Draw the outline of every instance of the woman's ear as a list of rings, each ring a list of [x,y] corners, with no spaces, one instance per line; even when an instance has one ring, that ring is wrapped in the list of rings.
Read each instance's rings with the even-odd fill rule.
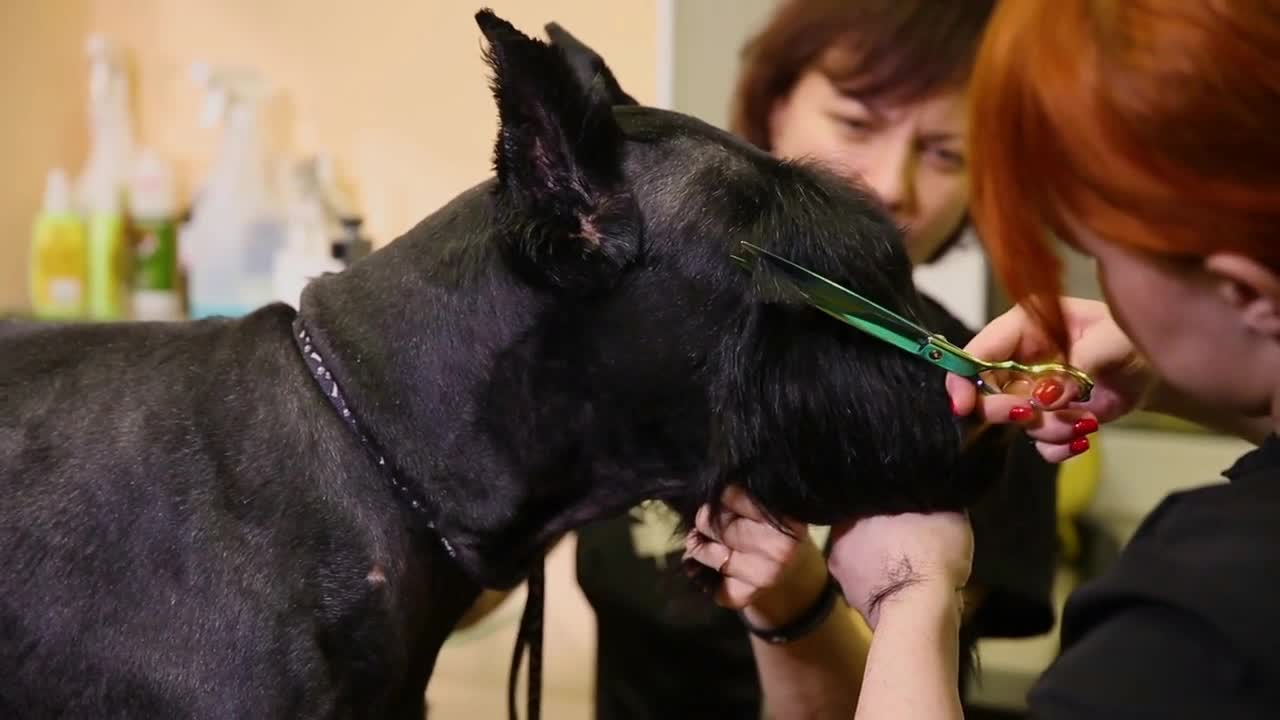
[[[1280,275],[1268,266],[1243,255],[1232,253],[1215,253],[1205,259],[1204,266],[1213,279],[1220,297],[1239,312],[1241,319],[1250,330],[1280,340]]]

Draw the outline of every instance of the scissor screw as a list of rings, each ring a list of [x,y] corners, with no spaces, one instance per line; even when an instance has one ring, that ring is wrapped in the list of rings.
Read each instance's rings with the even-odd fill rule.
[[[940,361],[942,358],[942,352],[937,349],[933,349],[929,351],[928,356],[932,361]]]

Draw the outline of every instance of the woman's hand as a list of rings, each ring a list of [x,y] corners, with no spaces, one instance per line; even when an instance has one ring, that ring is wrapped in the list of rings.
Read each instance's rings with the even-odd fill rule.
[[[719,571],[724,578],[715,599],[722,606],[743,610],[746,620],[754,626],[764,628],[782,627],[801,615],[814,604],[825,587],[827,575],[823,554],[811,539],[806,525],[796,521],[784,521],[782,530],[771,525],[750,496],[741,487],[731,486],[722,495],[723,510],[719,518],[713,518],[708,506],[702,506],[696,517],[695,526],[686,539],[686,557]]]
[[[960,512],[874,516],[832,528],[832,546],[828,562],[831,573],[840,584],[848,604],[859,612],[874,631],[883,610],[908,598],[927,598],[944,602],[955,600],[957,611],[962,609],[961,591],[968,581],[972,563],[974,540],[968,517]]]
[[[1059,462],[1088,449],[1087,435],[1097,430],[1099,425],[1118,418],[1142,406],[1158,378],[1111,316],[1109,309],[1101,302],[1072,298],[1060,299],[1072,345],[1066,362],[1088,373],[1096,383],[1090,400],[1085,403],[1074,402],[1078,389],[1071,384],[1046,379],[1030,390],[1031,399],[1012,394],[980,396],[974,384],[963,378],[949,374],[946,383],[956,414],[965,416],[976,410],[987,423],[1020,423],[1035,441],[1042,456],[1050,462]],[[967,352],[988,360],[1014,359],[1026,362],[1043,361],[1051,352],[1051,346],[1045,334],[1022,308],[1017,306],[989,323],[966,347]]]

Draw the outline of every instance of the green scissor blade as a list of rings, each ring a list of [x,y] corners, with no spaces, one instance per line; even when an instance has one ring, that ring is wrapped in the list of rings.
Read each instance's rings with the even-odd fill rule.
[[[761,258],[768,262],[770,267],[806,298],[812,306],[836,319],[914,355],[920,356],[949,371],[967,377],[976,377],[985,368],[957,351],[955,346],[916,324],[864,297],[845,288],[821,275],[748,242],[741,242],[746,257],[734,257],[741,264],[749,267],[749,257]]]

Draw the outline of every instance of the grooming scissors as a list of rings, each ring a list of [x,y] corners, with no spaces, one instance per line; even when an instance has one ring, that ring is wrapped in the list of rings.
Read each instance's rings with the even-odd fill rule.
[[[772,276],[781,280],[799,292],[811,306],[836,319],[972,382],[986,395],[1012,391],[1009,387],[1019,380],[1034,382],[1045,377],[1070,378],[1077,386],[1077,402],[1088,401],[1093,388],[1093,380],[1081,370],[1058,362],[1024,364],[1011,360],[992,362],[975,357],[938,335],[804,267],[748,242],[740,242],[741,252],[730,257],[749,272],[763,261],[773,272]],[[1004,380],[983,375],[997,371],[1007,376]]]

